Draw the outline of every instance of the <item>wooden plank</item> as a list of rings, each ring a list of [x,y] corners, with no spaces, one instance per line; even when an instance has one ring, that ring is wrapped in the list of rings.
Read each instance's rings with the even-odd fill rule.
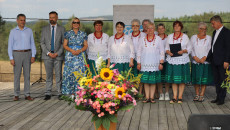
[[[134,110],[135,109],[132,109],[128,112],[126,111],[122,120],[121,121],[120,125],[118,129],[121,130],[128,130],[129,128],[129,127],[132,117]]]
[[[54,120],[56,121],[55,117],[57,116],[55,115],[61,115],[58,113],[64,113],[61,111],[65,110],[66,107],[68,110],[68,105],[67,103],[63,103],[63,105],[60,105],[62,106],[56,108],[44,118],[42,120],[32,127],[30,128],[33,129],[42,129],[40,128],[44,129],[48,129],[49,128],[55,123]]]
[[[26,113],[37,107],[39,108],[39,104],[40,106],[43,102],[39,100],[34,100],[33,102],[29,102],[15,111],[14,111],[10,113],[8,113],[9,116],[8,117],[4,117],[1,121],[1,123],[5,125],[5,127],[9,128],[12,127],[12,126],[20,121],[20,119],[22,119],[25,117],[23,116],[27,114]],[[25,102],[27,102],[26,100]]]
[[[88,118],[91,118],[89,117],[93,114],[91,112],[87,111],[77,120],[77,121],[73,126],[72,128],[81,128]]]
[[[67,130],[71,129],[74,129],[73,126],[78,120],[85,112],[86,111],[82,111],[76,110],[76,111],[66,123],[64,124],[63,125],[60,129],[60,130],[64,130],[69,129]]]
[[[187,124],[186,119],[184,113],[180,104],[174,104],[175,113],[177,118],[179,128],[181,129],[179,130],[187,130]]]
[[[168,121],[166,122],[168,122],[168,126],[169,130],[179,130],[179,128],[175,112],[174,108],[174,104],[170,104],[169,102],[166,102],[166,108]]]
[[[129,130],[138,130],[140,122],[141,115],[143,107],[143,105],[142,101],[138,101],[137,104],[137,106],[135,106],[133,114],[132,119],[130,123]]]
[[[118,111],[117,115],[118,114],[117,120],[118,118],[117,128],[119,128],[121,121],[122,120],[125,113],[125,111]]]
[[[148,127],[149,125],[149,129],[159,129],[159,125],[162,125],[160,124],[161,122],[161,117],[159,116],[162,116],[158,114],[160,114],[159,111],[160,113],[159,104],[161,104],[165,101],[161,101],[155,100],[158,101],[154,104],[150,103],[150,108],[149,119],[148,123],[149,123]]]
[[[144,103],[143,109],[141,114],[140,123],[139,129],[142,130],[148,130],[149,128],[149,122],[150,110],[151,106],[150,108],[151,104],[149,103]]]
[[[38,109],[42,109],[42,113],[41,113],[37,116],[29,121],[30,122],[25,123],[22,127],[19,127],[19,130],[28,130],[39,122],[44,118],[46,118],[47,115],[51,113],[54,109],[61,106],[62,105],[64,104],[61,102],[54,103],[54,101],[51,101],[48,103],[53,105],[49,107],[45,106],[47,107],[43,107]]]
[[[91,129],[89,128],[93,125],[93,121],[92,123],[91,120],[93,116],[93,114],[91,114],[91,115],[82,126],[80,129],[82,130],[86,130]]]
[[[17,129],[21,127],[28,122],[34,118],[40,115],[44,110],[48,109],[58,102],[57,99],[55,102],[54,100],[51,104],[51,100],[50,102],[48,101],[43,102],[45,103],[40,104],[40,107],[42,108],[36,107],[35,108],[30,110],[30,111],[26,113],[21,116],[19,116],[21,117],[16,119],[20,121],[12,125],[14,126],[8,129],[10,130],[14,130]]]

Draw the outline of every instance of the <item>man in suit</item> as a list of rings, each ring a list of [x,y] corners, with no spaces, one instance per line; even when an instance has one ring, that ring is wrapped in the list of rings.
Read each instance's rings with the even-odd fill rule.
[[[223,26],[221,17],[217,15],[214,15],[210,20],[212,27],[216,30],[213,32],[212,39],[212,45],[207,58],[207,61],[211,62],[213,69],[214,78],[214,82],[216,87],[216,95],[217,93],[216,99],[211,101],[211,103],[217,103],[215,104],[220,105],[224,104],[224,102],[226,95],[226,88],[222,88],[221,85],[227,76],[225,75],[226,71],[226,70],[229,66],[230,60],[230,30]]]
[[[41,39],[42,57],[42,58],[44,61],[46,72],[46,87],[45,96],[44,100],[49,100],[51,97],[51,91],[53,83],[53,68],[55,71],[56,85],[58,93],[58,98],[60,101],[61,97],[61,92],[62,72],[62,65],[64,57],[63,56],[63,45],[65,28],[57,24],[58,16],[57,12],[53,11],[49,13],[49,18],[50,24],[46,26],[42,29]]]
[[[32,30],[29,28],[25,27],[26,21],[26,16],[23,14],[18,14],[17,19],[17,24],[18,26],[10,31],[9,39],[8,44],[8,53],[10,60],[11,65],[13,66],[14,76],[14,92],[15,98],[14,96],[14,101],[18,101],[19,100],[20,92],[20,78],[22,69],[23,67],[24,83],[24,91],[25,99],[31,101],[34,99],[30,96],[30,76],[31,64],[35,62],[36,49]]]

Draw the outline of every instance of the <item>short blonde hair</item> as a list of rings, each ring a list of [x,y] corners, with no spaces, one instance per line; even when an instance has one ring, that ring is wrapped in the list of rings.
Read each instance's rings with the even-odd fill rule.
[[[80,23],[80,19],[76,17],[75,17],[71,20],[71,26],[70,24],[71,28],[72,29],[73,29],[73,25],[72,22],[75,20],[79,20]],[[80,24],[79,23],[79,25],[80,25]]]
[[[155,24],[152,22],[151,22],[147,24],[147,28],[149,28],[149,26],[153,26],[155,30]]]

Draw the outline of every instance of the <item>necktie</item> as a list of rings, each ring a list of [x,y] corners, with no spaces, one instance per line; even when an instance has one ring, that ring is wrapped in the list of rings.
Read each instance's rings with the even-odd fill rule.
[[[51,44],[51,51],[53,54],[54,50],[54,26],[52,26],[52,31]]]

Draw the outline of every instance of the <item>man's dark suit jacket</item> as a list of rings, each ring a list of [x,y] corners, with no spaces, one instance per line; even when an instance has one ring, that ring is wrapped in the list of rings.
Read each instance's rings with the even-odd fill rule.
[[[214,45],[213,51],[212,53],[212,48],[211,48],[207,57],[207,61],[213,64],[214,65],[218,66],[219,65],[223,65],[224,62],[226,62],[230,63],[230,30],[226,29],[228,28],[223,27],[221,31],[218,36]],[[216,31],[214,31],[212,37],[212,41],[211,45],[213,45],[213,41],[215,36]]]

